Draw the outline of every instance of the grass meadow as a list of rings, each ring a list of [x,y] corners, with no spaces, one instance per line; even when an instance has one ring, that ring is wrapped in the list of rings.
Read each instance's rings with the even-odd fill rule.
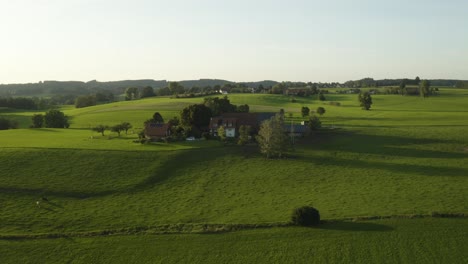
[[[265,160],[254,147],[223,146],[217,141],[202,141],[144,145],[133,142],[142,123],[158,110],[166,118],[174,117],[185,105],[202,102],[202,98],[179,99],[153,98],[78,109],[63,107],[72,122],[70,129],[27,129],[32,112],[1,110],[0,114],[17,119],[23,129],[0,131],[0,255],[8,262],[82,262],[172,262],[307,263],[311,261],[361,263],[384,262],[427,263],[435,262],[458,263],[467,258],[464,248],[468,228],[466,218],[456,219],[429,218],[417,219],[392,219],[346,222],[341,220],[362,216],[429,215],[433,212],[468,213],[468,90],[442,89],[439,96],[427,98],[391,95],[374,95],[371,111],[362,111],[357,102],[357,95],[327,94],[325,103],[314,98],[291,98],[279,95],[234,94],[228,96],[234,104],[249,104],[251,112],[278,111],[282,108],[293,116],[288,121],[301,122],[300,109],[304,105],[314,110],[321,105],[327,110],[321,119],[325,129],[297,142],[287,159]],[[73,234],[130,228],[150,228],[164,225],[229,224],[283,224],[288,222],[293,208],[309,204],[319,209],[323,220],[340,220],[316,229],[288,227],[239,231],[228,233],[206,234],[127,235],[82,237]],[[125,121],[132,123],[135,129],[120,137],[108,131],[105,137],[88,129],[98,123],[111,125]],[[66,238],[32,239],[35,234],[68,234]],[[50,200],[39,207],[35,203],[43,195]],[[24,236],[18,240],[5,239],[10,235]],[[329,100],[340,102],[341,106],[328,105]]]
[[[213,234],[144,235],[89,237],[28,240],[0,241],[0,252],[3,262],[20,263],[464,263],[468,257],[466,249],[466,233],[459,232],[468,228],[466,219],[388,219],[359,222],[338,222],[324,225],[320,228],[301,228],[297,227],[248,230],[229,233]]]

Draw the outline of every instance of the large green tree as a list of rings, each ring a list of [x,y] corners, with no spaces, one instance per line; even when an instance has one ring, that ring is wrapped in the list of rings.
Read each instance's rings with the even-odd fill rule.
[[[121,132],[125,130],[122,124],[118,124],[116,125],[110,127],[110,128],[112,132],[114,132],[118,133],[119,138],[121,134]]]
[[[203,128],[208,126],[212,115],[211,109],[203,104],[194,104],[184,108],[181,112],[180,117],[180,122],[183,127],[188,131],[192,131],[191,133],[195,136],[200,136]]]
[[[210,109],[213,116],[217,116],[223,113],[237,112],[236,111],[236,106],[230,103],[230,101],[227,96],[222,97],[224,98],[214,97],[209,97],[204,99],[204,105]]]
[[[241,125],[239,128],[239,135],[237,144],[242,146],[247,144],[249,142],[249,138],[251,127],[247,125]]]
[[[152,118],[155,123],[162,124],[164,123],[164,120],[162,116],[159,112],[155,112],[153,115],[153,118]]]
[[[155,96],[154,90],[151,86],[147,86],[143,88],[142,89],[140,93],[140,98],[143,98]]]
[[[168,86],[169,89],[172,94],[181,94],[185,93],[185,89],[180,83],[176,82],[170,82]]]
[[[44,115],[40,114],[34,114],[32,117],[32,127],[35,128],[39,128],[43,127],[44,121]]]
[[[132,128],[132,125],[128,122],[123,122],[119,125],[121,125],[121,127],[127,136],[128,133],[128,130]]]
[[[320,116],[324,114],[326,111],[324,107],[318,107],[316,110],[316,114],[317,112]]]
[[[358,100],[362,109],[367,110],[369,110],[370,109],[373,102],[371,96],[369,92],[363,92],[365,93],[360,93],[358,96]]]
[[[45,127],[50,128],[67,128],[69,127],[68,118],[64,113],[60,111],[55,109],[52,109],[47,112],[46,113],[44,117]]]
[[[92,132],[93,131],[100,133],[101,133],[102,136],[104,136],[105,130],[107,130],[109,127],[107,125],[103,125],[102,124],[98,125],[92,128]]]
[[[15,121],[2,117],[0,117],[0,130],[4,130],[17,128],[18,127],[18,123]]]
[[[93,95],[82,95],[84,96],[80,96],[75,99],[75,107],[77,108],[81,108],[85,107],[92,106],[96,105],[96,97]]]
[[[261,124],[259,132],[258,131],[257,141],[259,145],[261,153],[265,154],[267,158],[277,157],[280,158],[286,153],[289,146],[289,141],[284,128],[284,120],[282,116],[278,115],[270,119],[265,121]]]
[[[126,89],[125,94],[125,100],[131,100],[138,99],[138,88],[134,87],[130,87]]]
[[[303,117],[309,116],[310,112],[310,111],[309,107],[304,107],[304,105],[301,109],[302,118]]]
[[[224,126],[219,126],[219,128],[217,130],[217,134],[221,142],[225,143],[226,141],[226,135]]]
[[[431,93],[430,86],[430,82],[427,80],[422,80],[419,86],[420,92],[420,96],[425,97],[429,96]]]
[[[310,117],[309,122],[308,124],[311,131],[313,131],[317,130],[321,128],[321,122],[319,118],[316,116],[314,115]]]

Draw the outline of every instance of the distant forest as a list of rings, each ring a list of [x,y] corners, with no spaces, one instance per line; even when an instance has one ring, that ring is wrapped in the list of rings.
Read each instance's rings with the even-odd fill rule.
[[[359,80],[342,83],[334,82],[329,83],[295,82],[279,82],[268,80],[256,82],[235,82],[224,80],[214,79],[187,80],[176,82],[171,82],[164,80],[153,80],[149,79],[100,82],[95,80],[87,82],[75,81],[42,81],[37,83],[15,84],[0,84],[0,107],[6,107],[32,109],[44,109],[54,105],[69,104],[74,104],[78,107],[83,107],[119,100],[130,100],[153,96],[172,96],[183,97],[204,96],[222,91],[230,93],[275,93],[280,94],[291,88],[307,88],[320,89],[337,88],[391,87],[393,86],[402,87],[414,85],[418,85],[420,81],[419,76],[414,79],[389,79],[375,80],[371,78],[364,78]],[[434,79],[430,81],[431,87],[447,87],[468,88],[468,81]]]
[[[167,87],[170,82],[165,80],[158,80],[144,79],[142,80],[128,80],[104,82],[100,82],[95,80],[87,82],[75,81],[43,81],[36,83],[14,84],[0,84],[0,96],[36,96],[40,97],[44,96],[63,95],[85,95],[98,92],[111,92],[116,95],[123,94],[128,87],[142,88],[150,86],[156,90]],[[225,80],[211,79],[201,79],[199,80],[189,80],[179,81],[178,83],[187,89],[194,87],[209,87],[222,86],[228,84],[234,85],[238,83]],[[270,81],[251,82],[242,82],[245,86],[250,87],[257,88],[261,85],[265,87],[269,87],[279,83],[275,81]]]

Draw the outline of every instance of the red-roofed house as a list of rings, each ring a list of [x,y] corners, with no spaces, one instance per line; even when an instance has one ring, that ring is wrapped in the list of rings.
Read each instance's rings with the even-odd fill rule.
[[[144,134],[145,132],[145,137],[151,139],[159,139],[167,137],[171,135],[171,124],[167,123],[166,124],[156,123],[148,123],[145,125]]]

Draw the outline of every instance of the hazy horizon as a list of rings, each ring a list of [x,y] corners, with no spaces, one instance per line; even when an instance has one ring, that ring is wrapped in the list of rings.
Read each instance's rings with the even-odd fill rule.
[[[30,0],[8,1],[0,0],[0,32],[4,33],[0,47],[0,83],[33,83],[46,80],[107,81],[146,79],[175,80],[219,79],[244,82],[268,80],[283,81],[342,82],[369,77],[376,79],[413,78],[418,76],[422,79],[468,79],[468,17],[465,13],[468,8],[467,1],[393,1],[309,1],[301,0],[279,1],[237,1],[228,3],[210,0],[200,1],[166,1],[52,0]]]

